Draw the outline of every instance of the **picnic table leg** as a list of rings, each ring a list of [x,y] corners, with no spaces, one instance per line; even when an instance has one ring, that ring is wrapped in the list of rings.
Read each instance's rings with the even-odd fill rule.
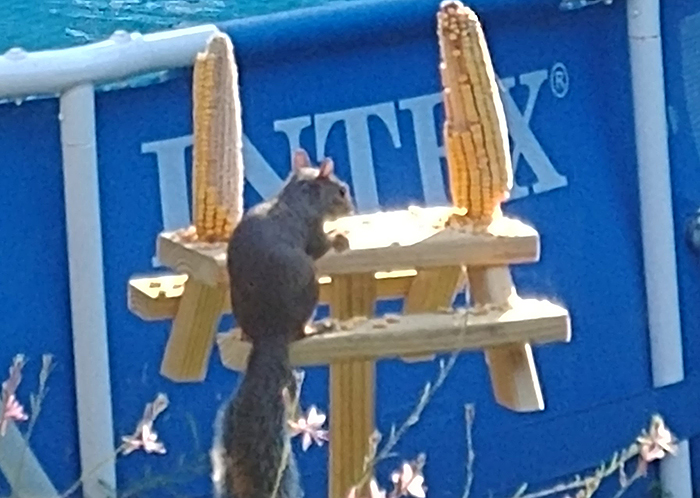
[[[222,286],[210,286],[189,278],[184,289],[166,346],[161,365],[160,374],[174,381],[185,382],[197,382],[205,379],[209,361],[226,295],[226,289]]]
[[[334,361],[330,366],[330,432],[329,498],[342,498],[361,476],[369,438],[375,428],[375,364],[374,360],[358,359]],[[341,320],[345,320],[358,316],[373,317],[376,298],[376,286],[373,272],[368,274],[332,275],[330,307],[332,317]]]
[[[498,403],[515,411],[524,412],[544,410],[544,401],[531,347],[529,343],[516,343],[485,349],[486,362],[489,368],[494,395]],[[468,275],[471,296],[475,304],[507,304],[511,298],[516,296],[509,267],[468,267]]]
[[[458,266],[448,266],[428,269],[417,269],[417,273],[412,282],[404,302],[403,313],[405,314],[433,312],[438,311],[442,308],[449,308],[452,304],[459,285],[463,282],[464,278],[462,268]],[[431,361],[436,355],[423,355],[425,356],[402,357],[403,361],[410,362]]]

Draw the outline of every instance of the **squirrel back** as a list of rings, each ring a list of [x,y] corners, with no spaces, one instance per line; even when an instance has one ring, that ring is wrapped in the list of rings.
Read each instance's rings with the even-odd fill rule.
[[[318,287],[314,261],[324,255],[334,243],[323,228],[325,222],[351,213],[353,208],[347,185],[334,176],[332,159],[325,158],[318,169],[311,167],[308,155],[302,150],[294,154],[293,170],[278,195],[246,212],[234,230],[227,250],[227,261],[231,288],[232,310],[241,329],[251,339],[268,334],[285,334],[291,338],[300,338],[318,302]]]
[[[294,153],[293,170],[278,195],[246,211],[234,231],[228,246],[227,261],[231,291],[232,311],[241,330],[253,342],[247,368],[237,392],[220,413],[218,424],[219,432],[212,456],[215,485],[219,496],[229,498],[297,498],[303,497],[294,456],[290,451],[276,497],[272,496],[281,466],[286,434],[286,409],[282,392],[285,387],[293,394],[296,389],[289,360],[289,342],[302,337],[318,303],[319,289],[314,262],[338,242],[323,230],[324,222],[353,213],[353,207],[347,185],[334,176],[332,160],[325,158],[317,168],[312,167],[308,156],[303,150]]]

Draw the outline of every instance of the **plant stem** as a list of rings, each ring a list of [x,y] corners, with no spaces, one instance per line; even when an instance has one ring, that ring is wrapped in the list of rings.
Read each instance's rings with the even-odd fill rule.
[[[631,486],[635,482],[640,478],[644,477],[644,474],[638,470],[625,482],[625,485],[621,485],[620,489],[616,493],[613,498],[620,498]]]
[[[285,438],[283,451],[280,464],[277,470],[277,474],[274,488],[270,498],[276,498],[286,468],[291,454],[291,438],[288,430],[284,430]],[[295,381],[296,385],[294,399],[293,397],[291,407],[289,407],[289,412],[292,416],[296,416],[298,410],[304,376],[303,372],[299,372],[295,377]],[[286,420],[289,417],[285,417]]]
[[[602,481],[614,473],[619,471],[630,459],[639,454],[639,448],[634,444],[613,457],[609,465],[599,467],[592,475],[582,479],[578,476],[572,481],[568,483],[559,484],[547,489],[525,494],[517,493],[511,498],[541,498],[571,490],[586,489],[586,497],[591,497],[598,489]],[[631,478],[627,485],[621,487],[616,498],[622,495],[633,481],[641,477],[637,471]]]
[[[425,387],[422,395],[412,412],[397,431],[392,432],[389,438],[379,453],[370,458],[365,467],[364,473],[354,486],[359,489],[367,483],[374,470],[374,466],[380,461],[385,459],[389,456],[391,451],[408,429],[418,422],[422,413],[431,399],[443,384],[455,363],[460,351],[455,351],[451,355],[448,361],[441,365],[440,371],[433,385],[429,382]]]
[[[37,395],[33,400],[31,409],[32,411],[28,427],[23,439],[24,439],[25,445],[22,451],[18,468],[16,481],[21,487],[22,474],[29,442],[40,413],[44,399],[48,390],[46,387],[46,382],[52,369],[52,355],[46,354],[42,356],[42,368],[39,377],[39,387]],[[10,498],[15,496],[14,489]]]
[[[469,498],[474,478],[473,466],[475,458],[475,453],[473,447],[473,442],[472,431],[475,415],[475,409],[473,404],[467,404],[465,407],[465,431],[467,446],[466,480],[464,492],[462,498]]]
[[[82,473],[78,479],[63,493],[58,498],[67,498],[80,487],[84,480],[92,475],[100,468],[104,465],[116,459],[117,455],[127,446],[124,444],[122,444],[108,457],[103,460],[96,465],[88,471]]]

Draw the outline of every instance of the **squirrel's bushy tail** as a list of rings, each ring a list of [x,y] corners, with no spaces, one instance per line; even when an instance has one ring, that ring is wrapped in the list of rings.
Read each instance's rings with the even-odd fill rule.
[[[225,406],[219,416],[217,440],[212,451],[213,479],[218,498],[303,498],[293,452],[289,451],[276,496],[272,497],[283,462],[286,433],[286,408],[282,389],[288,388],[291,395],[295,395],[296,388],[289,360],[288,342],[285,336],[272,334],[255,340],[242,381],[235,395]]]

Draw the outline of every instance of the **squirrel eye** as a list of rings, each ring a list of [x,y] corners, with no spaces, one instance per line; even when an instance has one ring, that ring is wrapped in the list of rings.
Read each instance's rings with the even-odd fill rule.
[[[347,191],[346,187],[342,186],[339,187],[339,191],[341,195],[342,197],[343,195],[343,197],[347,195]]]

